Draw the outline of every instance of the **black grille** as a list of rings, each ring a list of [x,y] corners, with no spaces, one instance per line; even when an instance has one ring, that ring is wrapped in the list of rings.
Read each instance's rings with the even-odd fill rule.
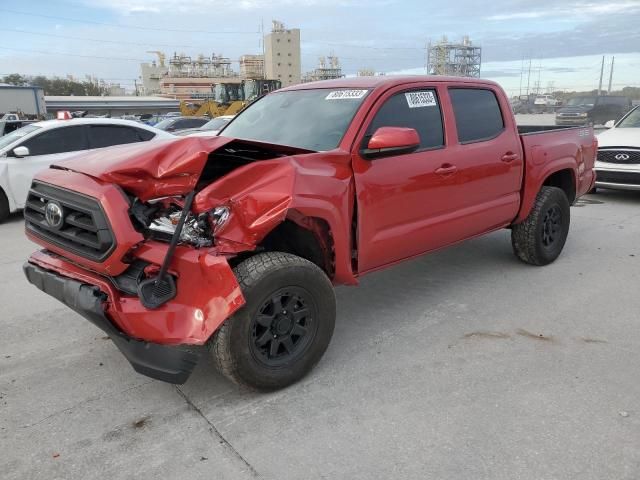
[[[598,160],[603,162],[619,164],[640,164],[640,150],[598,150]]]
[[[27,230],[37,236],[53,244],[71,252],[94,261],[102,261],[107,258],[115,246],[114,238],[98,200],[77,193],[35,181],[31,187],[24,210]],[[52,226],[47,220],[45,215],[47,204],[52,202],[56,204],[62,209],[62,223],[58,226]]]
[[[640,172],[615,172],[599,170],[596,173],[596,182],[602,182],[623,184],[634,185],[640,185]]]

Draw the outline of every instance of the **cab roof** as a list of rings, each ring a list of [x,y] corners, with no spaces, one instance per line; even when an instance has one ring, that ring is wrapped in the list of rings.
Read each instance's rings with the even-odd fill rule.
[[[379,87],[388,88],[394,86],[419,82],[454,83],[465,83],[482,85],[499,86],[496,82],[484,79],[463,77],[417,75],[392,76],[383,75],[379,76],[372,76],[350,77],[304,83],[291,86],[284,88],[278,91],[314,89],[324,88],[328,89],[347,88],[359,88],[374,89]]]

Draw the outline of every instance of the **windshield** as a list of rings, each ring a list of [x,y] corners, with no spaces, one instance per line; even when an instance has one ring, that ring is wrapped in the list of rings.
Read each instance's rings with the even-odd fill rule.
[[[637,107],[629,113],[615,128],[640,128],[640,107]]]
[[[590,107],[595,105],[596,99],[595,97],[576,97],[568,100],[567,105],[568,106],[588,106]]]
[[[200,129],[210,131],[215,130],[219,130],[231,120],[230,118],[222,118],[218,117],[211,120],[203,125]]]
[[[368,93],[368,90],[339,90],[316,89],[312,90],[295,90],[272,93],[255,102],[224,129],[222,135],[235,138],[248,139],[291,146],[317,151],[330,150],[337,147],[357,110]]]
[[[155,128],[162,129],[164,129],[170,126],[175,120],[174,118],[167,118],[155,124]]]
[[[0,150],[8,146],[30,133],[41,128],[41,127],[34,125],[27,125],[10,133],[4,136],[0,137]]]

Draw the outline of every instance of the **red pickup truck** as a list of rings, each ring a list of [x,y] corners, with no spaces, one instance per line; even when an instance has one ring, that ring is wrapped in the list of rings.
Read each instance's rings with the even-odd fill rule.
[[[44,248],[30,256],[23,269],[29,281],[103,329],[139,373],[173,383],[184,383],[207,348],[221,372],[236,382],[259,389],[278,389],[299,380],[321,359],[333,333],[336,309],[332,284],[356,285],[361,275],[499,229],[510,228],[515,256],[532,265],[545,265],[557,259],[568,235],[571,203],[594,186],[593,168],[597,146],[591,127],[517,127],[506,96],[497,84],[484,80],[441,77],[364,77],[303,84],[279,90],[258,100],[229,123],[218,138],[189,137],[161,142],[123,146],[83,154],[50,167],[34,179],[25,209],[27,236]]]

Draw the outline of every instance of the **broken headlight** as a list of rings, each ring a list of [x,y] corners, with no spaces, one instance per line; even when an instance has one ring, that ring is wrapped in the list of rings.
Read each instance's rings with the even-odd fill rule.
[[[199,247],[207,247],[213,245],[213,237],[225,224],[228,220],[230,215],[230,211],[228,207],[216,207],[216,208],[209,212],[200,214],[196,216],[191,213],[188,214],[182,229],[179,240],[182,243],[187,243]],[[181,210],[177,209],[170,211],[163,211],[156,218],[152,220],[148,227],[151,231],[159,234],[168,241],[173,235],[175,231],[181,215]]]

